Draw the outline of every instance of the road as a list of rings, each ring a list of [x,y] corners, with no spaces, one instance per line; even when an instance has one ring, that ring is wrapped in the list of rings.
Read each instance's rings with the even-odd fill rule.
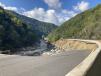
[[[19,56],[12,56],[0,55],[0,76],[64,76],[70,71],[83,60],[84,60],[84,58],[88,56],[90,52],[91,51],[80,51],[74,50],[76,51],[71,51],[63,53],[59,55],[53,56],[43,56],[35,57]]]
[[[100,72],[98,71],[97,70],[99,70],[99,68],[97,69],[95,68],[99,66],[100,66],[98,61],[97,66],[93,63],[96,63],[96,60],[98,56],[101,52],[101,41],[99,40],[90,40],[76,39],[69,39],[67,40],[71,40],[82,41],[80,42],[84,41],[82,42],[92,43],[97,45],[97,47],[95,51],[92,51],[92,53],[90,53],[88,57],[82,62],[72,70],[64,76],[82,76],[89,75],[87,76],[91,75],[90,76],[94,75],[95,76],[99,76],[95,74],[97,74],[99,74],[100,73],[101,74]],[[100,61],[100,60],[101,59],[97,60]],[[95,69],[97,72],[97,73],[95,71]],[[91,70],[92,70],[92,71],[91,72]],[[90,72],[90,73],[89,74],[89,72]],[[101,75],[100,75],[100,76],[101,76]]]

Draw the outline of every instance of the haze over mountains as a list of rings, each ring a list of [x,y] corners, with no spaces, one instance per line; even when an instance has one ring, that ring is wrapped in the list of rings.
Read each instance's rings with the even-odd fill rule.
[[[41,22],[37,20],[33,19],[23,16],[11,11],[5,10],[1,7],[0,8],[0,50],[7,50],[17,48],[19,48],[32,45],[38,40],[41,39],[42,35],[43,35],[47,36],[46,35],[57,27],[56,25],[49,23]]]
[[[64,23],[59,27],[51,33],[48,35],[49,41],[52,41],[53,42],[61,38],[73,38],[88,39],[101,39],[101,4],[98,5],[94,8],[93,8],[81,13],[82,14],[79,14],[72,18],[68,21],[67,21]]]

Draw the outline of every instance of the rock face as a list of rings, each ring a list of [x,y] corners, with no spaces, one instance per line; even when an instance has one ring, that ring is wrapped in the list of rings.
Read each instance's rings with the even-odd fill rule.
[[[98,46],[96,44],[82,41],[76,40],[64,39],[62,39],[57,41],[51,44],[55,45],[54,46],[54,48],[48,52],[43,53],[43,55],[47,55],[51,56],[59,54],[64,53],[68,51],[82,50],[83,51],[91,51],[89,52],[94,51],[95,51],[95,50]]]
[[[80,50],[91,50],[92,51],[96,49],[97,47],[97,45],[96,44],[92,44],[84,42],[72,40],[64,39],[60,39],[62,40],[59,40],[54,43],[53,44],[58,48],[64,51],[73,50],[73,49]]]
[[[40,40],[40,49],[45,49],[43,50],[47,49],[47,44],[44,40]]]

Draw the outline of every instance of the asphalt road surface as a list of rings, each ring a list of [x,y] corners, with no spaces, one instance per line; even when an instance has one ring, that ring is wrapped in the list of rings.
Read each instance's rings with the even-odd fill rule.
[[[70,71],[77,65],[86,57],[88,56],[90,52],[88,51],[68,51],[70,52],[66,52],[56,56],[43,56],[35,57],[19,56],[12,56],[4,55],[0,55],[0,76],[64,76]]]

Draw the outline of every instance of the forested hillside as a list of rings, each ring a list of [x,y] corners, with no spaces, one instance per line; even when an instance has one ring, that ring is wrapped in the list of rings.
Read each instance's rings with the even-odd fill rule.
[[[94,8],[93,8],[81,13],[82,14],[79,14],[72,18],[68,21],[67,21],[64,23],[58,28],[54,31],[48,35],[49,42],[50,41],[55,41],[61,38],[73,38],[88,39],[101,39],[101,4],[99,5],[98,5]]]
[[[45,22],[39,21],[35,19],[27,17],[23,15],[21,15],[17,13],[12,11],[7,11],[13,14],[18,18],[20,19],[25,23],[31,26],[32,28],[36,33],[39,37],[43,37],[41,36],[44,35],[46,36],[55,29],[58,27],[54,24]]]
[[[54,24],[42,22],[31,18],[26,17],[22,15],[16,13],[12,11],[6,10],[1,7],[0,8],[0,50],[9,50],[19,48],[25,47],[33,45],[36,41],[38,41],[42,38],[43,34],[45,36],[49,35],[47,34],[49,33],[57,27],[57,26],[54,25]]]
[[[1,7],[0,8],[0,50],[4,50],[8,49],[19,48],[23,46],[27,46],[32,44],[36,41],[37,37],[31,26],[29,26],[23,22],[14,15],[10,13],[9,13]]]

